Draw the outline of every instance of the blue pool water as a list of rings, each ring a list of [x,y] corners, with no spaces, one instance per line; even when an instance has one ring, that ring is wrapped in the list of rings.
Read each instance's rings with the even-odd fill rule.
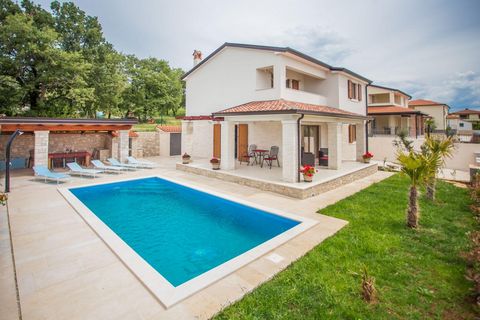
[[[170,182],[166,180],[155,177],[100,185],[69,189],[72,193],[125,242],[175,287],[251,249],[295,226],[301,222],[285,218]]]

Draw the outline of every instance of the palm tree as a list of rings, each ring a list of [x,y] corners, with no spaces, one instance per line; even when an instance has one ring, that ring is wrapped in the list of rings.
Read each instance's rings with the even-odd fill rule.
[[[454,149],[454,145],[453,141],[451,137],[444,139],[437,139],[428,137],[422,146],[422,152],[427,159],[429,163],[429,175],[426,186],[426,195],[429,200],[433,201],[435,200],[436,186],[436,177],[439,169],[443,167],[445,163],[445,159],[452,157]]]
[[[430,165],[427,158],[422,153],[418,153],[414,151],[410,151],[407,153],[401,152],[397,155],[397,159],[402,166],[401,172],[410,178],[410,182],[409,201],[407,213],[407,226],[411,228],[417,228],[418,226],[419,215],[418,200],[418,187],[426,183],[430,170]]]

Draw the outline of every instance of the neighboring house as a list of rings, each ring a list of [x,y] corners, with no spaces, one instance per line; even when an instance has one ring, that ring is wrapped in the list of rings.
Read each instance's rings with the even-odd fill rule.
[[[447,115],[447,127],[449,127],[454,130],[459,131],[464,131],[462,130],[468,131],[473,130],[472,123],[467,120],[463,119],[457,114],[451,114]]]
[[[447,126],[446,116],[448,115],[449,107],[447,104],[437,102],[429,100],[419,99],[415,100],[411,100],[409,103],[409,108],[420,111],[430,116],[435,121],[436,130],[446,130]]]
[[[370,128],[369,132],[371,136],[380,135],[396,135],[401,132],[405,132],[412,137],[417,137],[423,134],[424,128],[424,122],[427,115],[420,111],[408,108],[408,102],[411,96],[397,89],[376,85],[369,85],[367,89],[368,93],[368,113],[373,119],[370,123]]]
[[[466,108],[466,109],[451,113],[450,115],[454,116],[458,116],[459,119],[463,121],[468,122],[472,124],[472,128],[469,130],[480,130],[480,110]]]
[[[235,169],[236,161],[248,152],[248,145],[253,144],[264,149],[279,145],[279,158],[282,169],[282,180],[289,182],[298,182],[300,164],[307,158],[318,164],[323,164],[332,169],[339,169],[344,161],[358,161],[366,151],[366,85],[372,81],[345,68],[334,67],[290,48],[226,43],[203,60],[199,59],[198,50],[194,52],[195,66],[182,77],[186,82],[186,115],[182,122],[182,151],[190,154],[194,157],[221,157],[221,169]]]

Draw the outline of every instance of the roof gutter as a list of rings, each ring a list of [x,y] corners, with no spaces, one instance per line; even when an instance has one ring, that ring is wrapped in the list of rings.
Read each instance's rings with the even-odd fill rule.
[[[257,111],[235,112],[226,112],[222,113],[222,112],[213,113],[212,115],[216,117],[223,117],[243,115],[261,115],[284,114],[292,114],[311,115],[324,116],[328,117],[341,118],[357,119],[362,120],[367,120],[371,118],[371,117],[353,114],[335,114],[327,112],[322,112],[299,110],[274,110],[270,111]]]
[[[369,124],[372,120],[370,119],[365,122],[365,143],[366,141],[365,149],[367,153],[369,150],[369,142],[368,138],[369,136],[369,132],[368,130]],[[368,86],[370,86],[370,83],[369,83],[365,85],[365,105],[366,115],[368,115]]]

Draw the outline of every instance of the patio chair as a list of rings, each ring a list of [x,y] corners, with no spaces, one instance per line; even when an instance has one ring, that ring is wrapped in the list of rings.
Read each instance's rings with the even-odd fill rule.
[[[132,164],[127,164],[119,162],[117,159],[113,158],[107,158],[108,162],[113,166],[116,166],[126,168],[130,170],[135,170],[140,168],[139,166]]]
[[[98,174],[103,173],[103,170],[92,169],[88,169],[81,167],[78,163],[74,162],[70,162],[72,163],[67,163],[67,165],[70,170],[70,174],[74,175],[87,176],[95,178]]]
[[[105,165],[102,161],[98,160],[92,160],[91,162],[96,169],[101,170],[112,173],[115,172],[120,173],[124,171],[128,170],[128,168],[117,166],[111,166]]]
[[[319,153],[319,165],[322,166],[328,166],[328,148],[320,148]]]
[[[39,177],[44,179],[45,183],[48,180],[57,181],[57,185],[60,181],[67,181],[71,178],[68,174],[62,173],[58,173],[50,171],[47,167],[38,165],[33,167],[35,177]]]
[[[270,148],[270,152],[264,158],[263,156],[262,165],[263,167],[263,162],[266,162],[270,169],[272,168],[273,161],[277,161],[278,168],[279,166],[280,168],[279,157],[278,159],[279,147],[277,146],[273,146]]]
[[[242,162],[247,162],[247,165],[249,165],[251,160],[251,158],[255,158],[255,154],[254,150],[258,149],[256,144],[250,144],[247,153],[243,155],[242,154],[239,158],[239,161],[241,166]],[[244,161],[245,160],[247,161]]]
[[[313,153],[309,152],[303,152],[302,155],[301,164],[304,165],[315,166],[315,156]]]
[[[138,167],[153,168],[157,166],[157,164],[153,162],[145,160],[139,160],[132,156],[128,156],[127,159],[128,163],[131,164],[137,165]]]

